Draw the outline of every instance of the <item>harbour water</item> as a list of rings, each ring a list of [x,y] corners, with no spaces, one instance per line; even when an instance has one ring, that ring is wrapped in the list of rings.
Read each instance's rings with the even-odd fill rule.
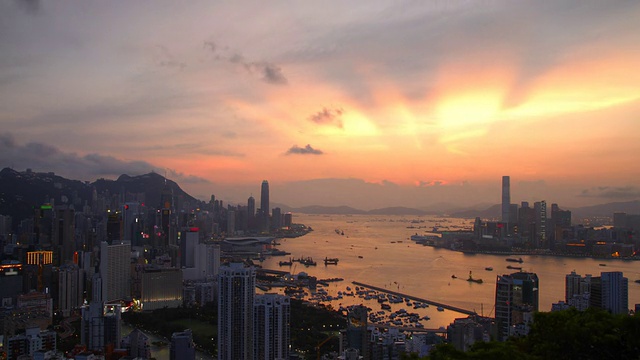
[[[262,262],[263,268],[289,271],[296,273],[303,271],[319,279],[340,277],[345,281],[330,283],[326,290],[335,295],[340,291],[345,291],[347,286],[353,287],[352,280],[477,312],[486,316],[493,316],[496,276],[518,271],[507,269],[508,265],[519,266],[538,275],[540,284],[540,311],[549,311],[553,303],[564,299],[565,275],[575,270],[580,275],[591,274],[598,277],[602,271],[622,271],[629,280],[629,306],[632,310],[635,304],[640,302],[640,284],[633,282],[640,277],[640,262],[634,261],[546,256],[511,256],[523,258],[523,264],[516,264],[505,261],[508,256],[481,254],[469,254],[419,245],[410,240],[410,236],[416,233],[423,234],[437,225],[442,229],[456,230],[473,226],[469,220],[425,216],[317,215],[303,215],[296,215],[296,222],[302,223],[315,229],[303,237],[279,240],[278,248],[291,253],[291,258],[312,257],[319,265],[306,267],[296,262],[291,266],[279,266],[279,262],[290,258],[278,256],[270,257]],[[431,319],[424,327],[435,328],[448,325],[453,319],[466,316],[449,310],[438,311],[433,307],[419,310],[420,315],[428,315]],[[366,302],[357,297],[345,297],[329,302],[334,307],[363,303],[376,311],[381,307],[374,301]],[[339,258],[338,265],[325,265],[321,260],[325,258]],[[471,271],[474,278],[483,280],[482,284],[466,281]],[[394,311],[406,304],[394,304]],[[487,271],[486,267],[492,267],[494,271]]]

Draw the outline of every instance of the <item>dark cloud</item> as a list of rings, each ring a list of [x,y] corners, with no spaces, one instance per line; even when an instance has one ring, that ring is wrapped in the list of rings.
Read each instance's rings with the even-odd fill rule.
[[[309,120],[318,124],[325,125],[333,125],[339,128],[343,128],[343,123],[341,117],[344,111],[340,108],[336,109],[329,109],[325,107],[322,110],[310,116]]]
[[[112,156],[93,153],[82,156],[77,154],[64,152],[54,146],[42,143],[33,142],[22,145],[18,144],[11,133],[0,134],[0,164],[5,164],[15,168],[29,168],[39,171],[54,172],[70,178],[88,180],[87,177],[116,177],[122,174],[134,175],[141,175],[156,170],[160,173],[163,169],[145,161],[133,160],[123,160]],[[208,182],[208,180],[172,171],[173,178],[185,182]]]
[[[444,185],[448,184],[445,181],[441,180],[432,180],[428,181],[418,181],[417,184],[418,187],[430,187]]]
[[[261,61],[252,61],[246,60],[242,54],[238,52],[229,53],[228,47],[221,49],[212,41],[205,41],[203,45],[204,47],[213,53],[215,60],[220,61],[225,61],[231,63],[241,65],[249,74],[258,74],[261,80],[269,84],[280,85],[284,85],[288,84],[288,80],[284,75],[280,67],[269,62]]]
[[[323,151],[319,150],[320,149],[315,149],[308,144],[306,146],[302,148],[296,145],[292,146],[286,153],[288,155],[292,154],[296,154],[309,155],[307,154],[316,155],[320,155],[324,154]]]
[[[603,186],[598,187],[594,187],[589,189],[585,189],[577,196],[581,197],[594,198],[619,199],[631,199],[640,198],[640,188],[633,186],[617,187]]]
[[[176,68],[180,70],[184,70],[187,66],[185,62],[180,61],[176,60],[174,55],[166,47],[161,45],[157,45],[156,48],[155,60],[158,65],[162,67],[171,68]]]
[[[14,0],[14,2],[29,14],[37,14],[40,10],[41,6],[41,2],[38,0]]]

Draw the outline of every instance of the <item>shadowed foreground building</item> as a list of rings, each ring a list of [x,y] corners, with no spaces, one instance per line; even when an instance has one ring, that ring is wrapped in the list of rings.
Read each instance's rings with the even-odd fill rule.
[[[256,273],[254,267],[246,267],[241,263],[231,263],[220,266],[218,278],[219,289],[218,308],[218,360],[253,359],[254,343],[254,314],[253,310],[256,278]]]
[[[513,331],[512,327],[522,325],[526,326],[533,313],[538,311],[539,307],[539,281],[536,273],[522,272],[517,272],[509,275],[497,275],[495,299],[495,318],[498,331],[497,337],[499,341],[503,341],[507,339]]]
[[[262,360],[289,359],[290,331],[290,297],[277,294],[264,294],[255,297],[254,306],[254,324],[255,360]]]

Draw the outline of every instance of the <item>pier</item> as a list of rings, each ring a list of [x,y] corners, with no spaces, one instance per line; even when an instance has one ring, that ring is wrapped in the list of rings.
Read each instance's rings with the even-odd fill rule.
[[[404,298],[407,298],[413,301],[423,302],[424,303],[435,306],[452,311],[468,315],[478,315],[475,311],[468,310],[453,306],[428,300],[405,294],[378,287],[371,285],[366,284],[355,281],[351,282],[355,285],[390,294]]]

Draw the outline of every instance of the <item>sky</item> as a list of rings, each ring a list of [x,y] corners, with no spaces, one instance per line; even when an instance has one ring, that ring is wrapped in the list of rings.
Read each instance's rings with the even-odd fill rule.
[[[545,200],[567,207],[640,199],[640,2],[634,1],[271,1],[58,1],[0,1],[0,167],[49,172],[84,181],[156,172],[171,178],[192,195],[207,200],[211,194],[230,202],[243,203],[251,195],[258,198],[262,179],[270,182],[272,202],[290,205],[347,205],[367,209],[389,206],[428,207],[446,203],[464,206],[500,203],[501,176],[510,175],[512,202]]]

